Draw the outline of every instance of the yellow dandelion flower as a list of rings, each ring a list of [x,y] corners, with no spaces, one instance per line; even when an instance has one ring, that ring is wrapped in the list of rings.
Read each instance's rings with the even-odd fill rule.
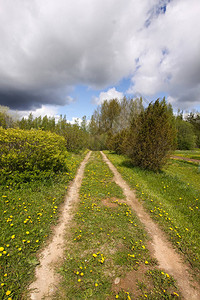
[[[8,290],[6,293],[7,296],[11,294],[11,291]]]

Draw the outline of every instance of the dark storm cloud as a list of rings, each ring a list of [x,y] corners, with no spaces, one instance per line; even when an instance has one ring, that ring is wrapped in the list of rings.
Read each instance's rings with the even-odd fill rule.
[[[0,10],[0,101],[13,109],[27,109],[41,107],[42,104],[49,104],[62,105],[68,103],[68,95],[74,85],[83,84],[95,88],[102,88],[109,84],[116,82],[129,73],[132,67],[132,57],[127,49],[132,33],[127,31],[127,27],[133,26],[137,20],[133,21],[127,10],[130,6],[133,10],[140,1],[135,1],[134,7],[130,0],[125,7],[122,0],[115,1],[79,0],[75,1],[69,0],[46,0],[42,1],[17,0],[14,6],[12,0],[3,1]],[[123,44],[121,38],[128,40]],[[141,10],[145,9],[142,5]]]
[[[64,93],[62,94],[59,89],[59,91],[53,90],[41,90],[33,91],[35,90],[29,91],[21,91],[10,89],[8,90],[0,90],[0,101],[1,105],[10,107],[13,110],[34,110],[39,108],[43,105],[41,104],[46,105],[54,103],[57,105],[63,105],[70,101],[69,97],[66,97]]]

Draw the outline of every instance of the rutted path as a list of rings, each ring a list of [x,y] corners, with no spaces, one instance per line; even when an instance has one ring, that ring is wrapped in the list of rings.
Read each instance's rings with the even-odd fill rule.
[[[54,231],[52,240],[48,246],[44,249],[40,256],[40,265],[36,269],[36,280],[29,286],[30,292],[30,298],[34,300],[41,300],[44,296],[46,300],[47,298],[51,299],[51,295],[54,293],[57,284],[59,280],[58,275],[56,275],[54,271],[54,267],[55,263],[59,261],[59,259],[63,257],[64,250],[65,240],[64,241],[65,228],[67,224],[71,219],[70,213],[70,209],[71,205],[77,201],[79,196],[79,191],[84,173],[84,169],[87,162],[92,152],[89,152],[81,164],[76,176],[74,180],[71,185],[66,197],[61,216],[59,222]]]
[[[179,254],[175,251],[163,232],[144,209],[141,203],[137,199],[133,190],[128,185],[116,169],[103,152],[101,152],[104,160],[108,165],[114,175],[114,181],[123,189],[127,202],[137,214],[140,220],[144,225],[152,240],[149,246],[149,249],[153,257],[155,257],[158,261],[159,267],[172,275],[177,282],[179,288],[185,300],[196,300],[200,299],[200,288],[196,283],[195,288],[191,285],[192,281],[192,277],[190,275],[187,267]],[[58,223],[52,235],[52,240],[40,254],[40,264],[36,269],[36,280],[29,286],[30,294],[30,298],[33,300],[50,299],[56,290],[59,280],[59,276],[54,272],[55,265],[64,255],[65,238],[64,238],[66,225],[71,221],[72,217],[70,213],[73,204],[78,201],[79,195],[79,190],[81,186],[85,166],[89,159],[91,152],[89,152],[81,164],[76,176],[69,189],[63,208],[62,214]]]
[[[144,224],[147,231],[152,239],[152,242],[149,248],[151,253],[157,260],[159,264],[159,267],[170,273],[175,279],[184,298],[188,300],[196,300],[200,299],[200,287],[196,284],[195,289],[191,284],[192,278],[186,265],[182,260],[181,256],[175,251],[170,243],[165,236],[164,232],[160,229],[156,223],[151,219],[149,215],[144,209],[141,203],[138,201],[134,192],[128,185],[117,170],[109,160],[103,152],[101,152],[104,160],[108,165],[114,175],[114,180],[123,190],[127,200],[127,202],[137,214],[141,222]]]
[[[179,160],[183,160],[188,161],[200,163],[200,160],[196,159],[189,158],[180,156],[173,155],[172,157],[171,155],[171,158]]]

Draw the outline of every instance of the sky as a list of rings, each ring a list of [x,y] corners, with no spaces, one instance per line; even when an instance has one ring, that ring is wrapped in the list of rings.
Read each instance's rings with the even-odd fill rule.
[[[31,112],[36,116],[66,115],[68,121],[85,116],[89,119],[97,107],[106,99],[118,98],[119,100],[125,96],[132,98],[142,96],[146,103],[165,96],[168,102],[172,104],[173,108],[187,111],[200,110],[200,0],[194,0],[59,0],[14,0],[0,0],[0,105],[8,106],[13,111],[17,110],[20,116],[26,116]]]

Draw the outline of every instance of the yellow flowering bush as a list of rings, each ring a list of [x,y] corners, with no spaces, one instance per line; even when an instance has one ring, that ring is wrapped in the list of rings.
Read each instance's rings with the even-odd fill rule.
[[[65,147],[65,142],[64,138],[54,133],[40,130],[31,130],[9,129],[0,128],[0,182],[10,179],[18,182],[25,181],[30,181],[36,178],[50,177],[54,173],[61,171],[68,171],[66,160],[68,154]]]

